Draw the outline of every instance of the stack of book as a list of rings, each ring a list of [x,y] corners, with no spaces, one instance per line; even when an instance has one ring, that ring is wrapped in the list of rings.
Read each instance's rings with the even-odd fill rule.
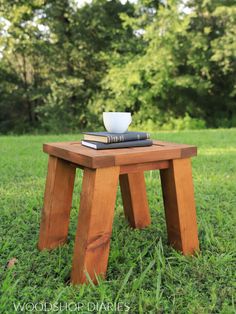
[[[82,145],[95,149],[99,150],[103,149],[126,148],[130,147],[151,146],[153,143],[150,137],[149,133],[143,132],[128,132],[120,134],[116,133],[102,132],[84,132],[84,138],[82,141]]]

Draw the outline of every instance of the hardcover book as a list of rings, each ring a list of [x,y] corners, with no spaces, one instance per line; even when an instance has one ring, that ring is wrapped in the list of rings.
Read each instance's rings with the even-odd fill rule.
[[[150,146],[153,144],[152,140],[146,139],[148,140],[140,140],[123,142],[115,143],[110,143],[110,144],[93,141],[86,141],[82,140],[82,145],[95,149],[100,150],[108,149],[121,148],[135,147],[146,146]]]
[[[84,140],[101,142],[104,143],[115,143],[128,141],[145,140],[150,138],[150,137],[149,133],[143,132],[127,132],[119,134],[115,133],[103,132],[84,132]]]

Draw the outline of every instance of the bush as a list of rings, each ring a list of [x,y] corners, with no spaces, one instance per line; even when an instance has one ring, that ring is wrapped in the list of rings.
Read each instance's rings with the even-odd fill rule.
[[[185,114],[184,118],[175,118],[171,117],[168,121],[161,126],[161,129],[166,130],[179,130],[192,129],[190,130],[198,129],[202,129],[206,128],[206,123],[204,120],[195,118],[191,118],[188,114]]]
[[[132,130],[135,130],[140,129],[145,130],[149,132],[153,132],[157,130],[157,129],[162,130],[191,130],[202,129],[206,128],[206,123],[204,120],[190,117],[187,113],[182,119],[182,117],[176,118],[172,117],[168,118],[165,122],[161,121],[156,121],[152,119],[148,119],[144,122],[139,123],[135,123],[135,118],[133,124],[131,127]]]

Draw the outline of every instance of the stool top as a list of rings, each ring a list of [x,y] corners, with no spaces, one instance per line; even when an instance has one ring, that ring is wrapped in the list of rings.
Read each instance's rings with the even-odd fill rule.
[[[76,142],[69,142],[47,143],[43,145],[43,151],[48,154],[69,161],[78,165],[90,168],[96,168],[109,167],[123,165],[127,165],[150,162],[192,157],[197,155],[197,147],[189,145],[172,143],[160,141],[153,141],[153,146],[141,147],[123,148],[119,149],[95,150],[84,146],[78,141]]]

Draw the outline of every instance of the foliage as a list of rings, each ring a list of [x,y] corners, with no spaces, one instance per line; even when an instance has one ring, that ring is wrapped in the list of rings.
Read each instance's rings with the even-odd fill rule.
[[[86,5],[79,9],[70,0],[40,1],[19,2],[12,4],[7,0],[2,3],[2,31],[3,35],[0,44],[4,48],[2,53],[0,79],[3,97],[0,101],[1,114],[0,119],[1,124],[0,132],[15,131],[26,131],[36,127],[52,131],[66,131],[86,127],[92,113],[88,113],[88,104],[94,93],[98,92],[101,79],[106,71],[111,50],[123,51],[129,51],[129,41],[125,40],[133,34],[130,28],[123,28],[119,14],[124,12],[132,14],[133,9],[130,4],[123,5],[117,0],[108,1],[102,0],[93,1],[93,5]],[[4,31],[4,21],[9,23],[9,28]]]
[[[142,128],[149,131],[150,132],[155,132],[157,129],[162,130],[193,130],[202,129],[206,128],[206,124],[204,120],[195,118],[191,118],[187,113],[184,117],[179,118],[175,118],[171,116],[168,119],[165,123],[158,122],[160,121],[155,122],[151,119],[148,119],[141,123],[143,124],[136,124],[135,126],[131,126],[131,129],[140,129]]]
[[[89,313],[86,309],[89,302],[112,302],[116,300],[127,304],[130,308],[129,313],[176,313],[181,314],[220,313],[231,314],[235,313],[235,302],[234,298],[235,286],[235,218],[236,197],[235,192],[236,170],[236,149],[235,145],[236,129],[229,130],[212,130],[172,132],[160,132],[152,134],[154,138],[171,141],[198,145],[199,156],[192,159],[201,253],[195,257],[185,257],[171,249],[167,244],[166,230],[159,175],[158,171],[146,172],[146,181],[152,224],[144,230],[131,230],[125,221],[120,194],[117,199],[108,269],[107,280],[101,281],[98,287],[91,286],[71,287],[68,282],[71,266],[78,212],[79,198],[82,180],[82,173],[78,168],[72,207],[68,244],[55,250],[38,252],[37,245],[41,210],[42,206],[48,155],[42,153],[42,143],[49,141],[79,140],[80,135],[40,136],[10,136],[0,137],[0,167],[1,171],[0,192],[0,206],[1,210],[0,233],[0,313],[15,313],[13,302],[50,302],[84,303],[85,309],[80,313]],[[11,269],[6,269],[7,262],[15,257],[17,261]]]
[[[140,0],[135,3],[121,4],[119,0],[95,0],[79,8],[75,0],[48,0],[16,1],[2,0],[0,6],[0,133],[40,131],[61,132],[75,131],[79,129],[95,129],[101,126],[101,114],[104,110],[131,111],[134,117],[134,126],[144,128],[147,123],[157,125],[161,128],[178,127],[178,121],[187,128],[186,117],[203,121],[197,125],[215,127],[231,127],[236,125],[236,7],[234,1],[214,0],[187,1],[171,0],[165,2],[157,0]]]
[[[143,34],[143,39],[146,43],[145,53],[141,55],[134,55],[125,65],[122,61],[116,66],[111,68],[103,82],[106,92],[104,99],[109,110],[129,110],[134,113],[136,123],[141,124],[150,119],[157,123],[165,124],[172,117],[184,117],[186,114],[193,118],[200,118],[206,121],[207,125],[218,126],[222,123],[218,120],[228,119],[228,127],[235,123],[236,109],[235,95],[236,89],[236,26],[236,6],[226,6],[219,2],[216,8],[213,1],[194,2],[191,13],[180,12],[179,3],[175,1],[170,1],[168,6],[160,6],[152,20],[145,28]],[[137,19],[126,17],[130,24],[137,25]]]

